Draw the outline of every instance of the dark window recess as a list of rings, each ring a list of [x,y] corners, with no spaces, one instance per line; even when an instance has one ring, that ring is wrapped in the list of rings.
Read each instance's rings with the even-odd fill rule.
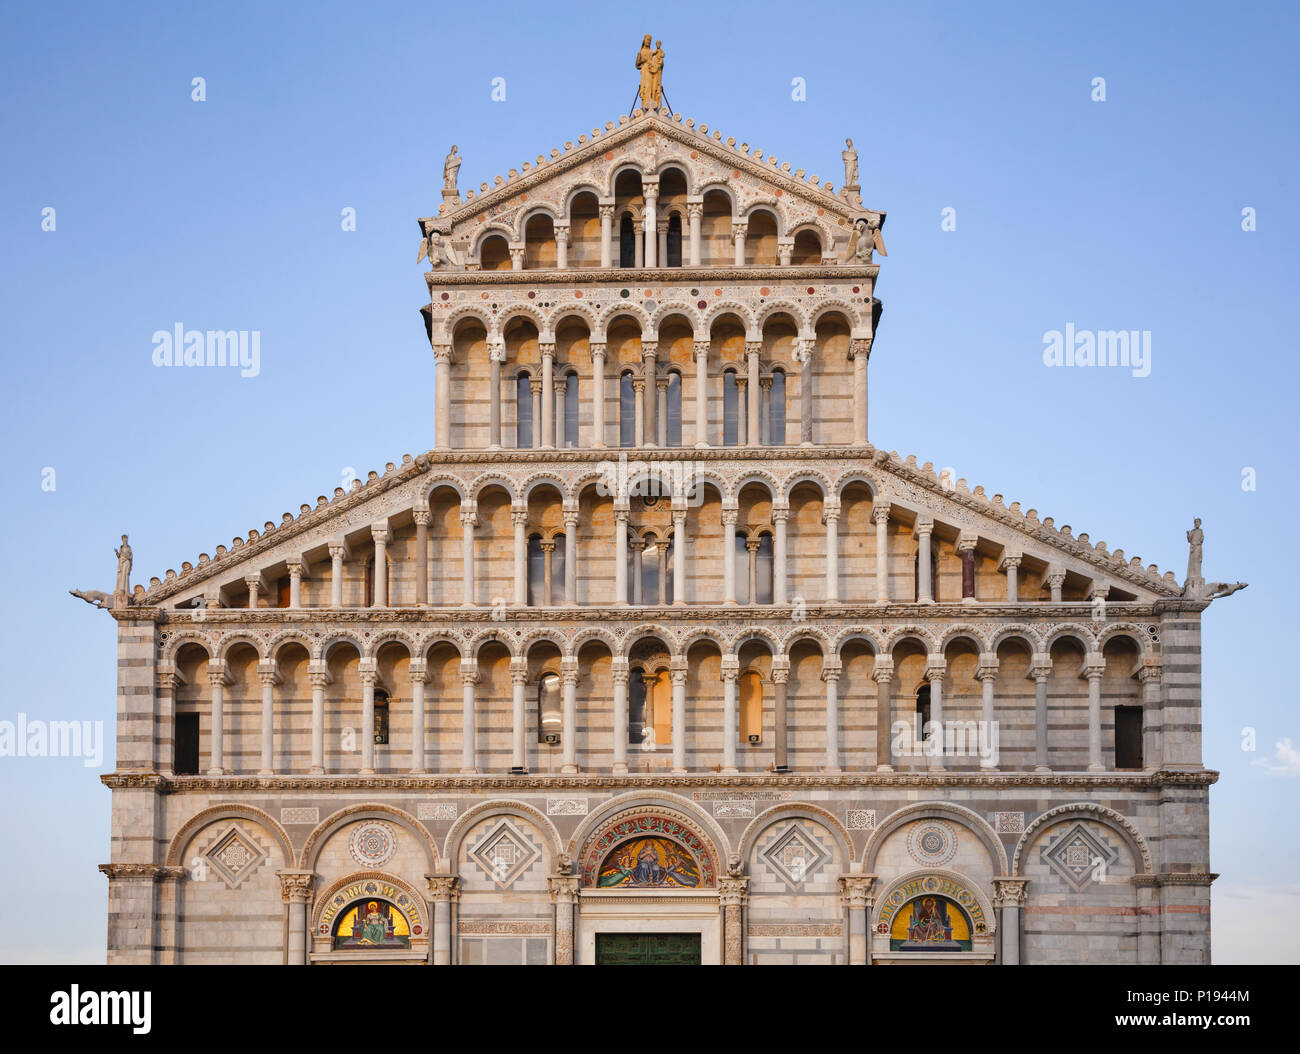
[[[633,220],[630,214],[624,214],[620,223],[620,268],[631,268],[635,266],[635,247],[636,237]]]
[[[669,221],[666,240],[667,258],[664,262],[664,266],[671,267],[679,267],[683,266],[682,257],[682,224],[680,215],[674,214]]]
[[[177,713],[175,717],[174,764],[174,772],[179,775],[196,775],[199,771],[199,713]]]
[[[917,692],[915,713],[917,725],[919,729],[922,741],[930,739],[930,731],[928,727],[930,722],[931,706],[931,692],[929,684],[920,687]]]
[[[646,688],[643,671],[640,667],[634,667],[629,674],[629,710],[628,740],[631,745],[642,744],[646,722]]]
[[[1138,706],[1116,706],[1115,711],[1115,769],[1143,769],[1142,730],[1142,708]]]
[[[389,740],[389,699],[387,693],[376,688],[374,700],[374,743],[379,744],[387,744]]]

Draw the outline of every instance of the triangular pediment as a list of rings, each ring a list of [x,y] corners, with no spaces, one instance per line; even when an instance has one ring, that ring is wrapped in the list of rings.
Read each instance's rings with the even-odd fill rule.
[[[677,165],[687,174],[688,193],[694,197],[713,187],[725,188],[735,203],[737,216],[760,204],[779,210],[788,231],[807,223],[824,231],[827,246],[846,253],[856,217],[870,217],[883,224],[885,213],[864,207],[854,187],[835,189],[834,183],[712,128],[664,111],[652,113],[639,111],[584,134],[463,194],[445,201],[436,215],[420,219],[422,235],[434,229],[448,239],[454,260],[467,258],[476,239],[491,228],[513,241],[522,240],[524,220],[539,210],[549,211],[558,221],[567,215],[566,204],[579,189],[591,189],[601,201],[613,200],[615,175],[629,164],[651,174]]]

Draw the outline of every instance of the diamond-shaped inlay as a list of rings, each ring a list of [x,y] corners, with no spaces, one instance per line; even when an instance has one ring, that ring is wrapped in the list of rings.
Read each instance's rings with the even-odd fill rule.
[[[232,827],[214,843],[204,856],[228,887],[235,888],[254,872],[266,856],[239,827]]]
[[[815,874],[827,856],[812,837],[797,824],[791,824],[761,855],[789,886],[799,887],[809,875]]]
[[[1040,858],[1077,893],[1093,881],[1096,873],[1104,875],[1105,870],[1118,858],[1118,851],[1112,847],[1100,836],[1091,831],[1081,823],[1076,823],[1041,851]]]
[[[509,821],[503,821],[481,840],[469,855],[499,887],[509,887],[541,854]]]

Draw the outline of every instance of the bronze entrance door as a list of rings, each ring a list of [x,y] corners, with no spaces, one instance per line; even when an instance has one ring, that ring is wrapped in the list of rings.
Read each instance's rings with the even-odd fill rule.
[[[596,938],[596,964],[601,965],[701,965],[701,934],[619,933],[597,933]]]

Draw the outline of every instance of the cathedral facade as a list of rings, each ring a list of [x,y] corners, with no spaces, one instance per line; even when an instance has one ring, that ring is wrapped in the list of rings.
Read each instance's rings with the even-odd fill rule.
[[[1206,591],[1008,501],[868,441],[868,365],[879,325],[883,213],[863,206],[851,141],[840,189],[658,105],[662,57],[646,43],[638,63],[649,104],[462,195],[453,148],[438,213],[419,222],[429,298],[422,312],[435,363],[434,449],[396,461],[134,589],[123,574],[110,606],[119,637],[117,767],[102,779],[113,793],[108,956],[115,963],[569,963],[875,964],[1207,963],[1209,954],[1208,786],[1201,754],[1200,619]]]

